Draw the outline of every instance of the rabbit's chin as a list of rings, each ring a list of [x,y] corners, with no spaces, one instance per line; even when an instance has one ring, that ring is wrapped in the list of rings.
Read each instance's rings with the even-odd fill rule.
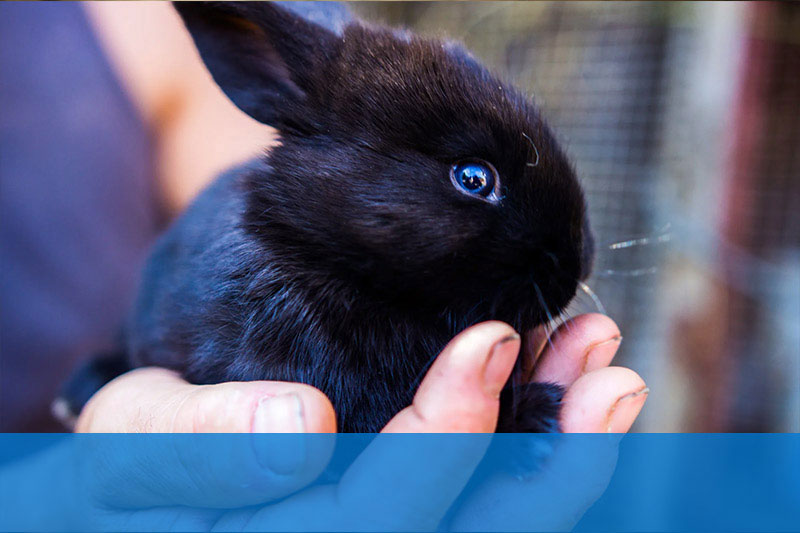
[[[527,283],[511,283],[501,287],[491,287],[491,292],[482,299],[461,302],[458,307],[451,306],[451,311],[461,316],[471,324],[485,320],[498,320],[508,323],[518,331],[524,332],[542,324],[551,322],[560,317],[575,295],[577,283],[567,286],[542,287],[529,282]]]

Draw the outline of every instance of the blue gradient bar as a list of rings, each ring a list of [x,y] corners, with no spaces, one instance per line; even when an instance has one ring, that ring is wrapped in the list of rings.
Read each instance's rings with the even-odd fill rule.
[[[54,434],[1,434],[0,439],[0,531],[152,531],[159,530],[204,531],[370,530],[591,531],[799,531],[800,525],[800,437],[796,434],[466,435],[254,435],[124,434],[76,435]]]

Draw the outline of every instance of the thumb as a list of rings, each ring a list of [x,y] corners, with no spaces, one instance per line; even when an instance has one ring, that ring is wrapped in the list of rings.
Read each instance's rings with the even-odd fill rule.
[[[335,416],[331,403],[323,393],[310,386],[296,383],[260,381],[248,382],[233,382],[201,386],[189,384],[172,371],[155,367],[133,370],[110,382],[94,395],[83,410],[76,424],[76,432],[108,433],[155,432],[199,433],[302,432],[336,432]]]
[[[97,489],[96,497],[111,505],[133,507],[156,505],[197,505],[210,507],[251,505],[286,495],[310,483],[328,463],[334,443],[334,439],[306,438],[305,433],[335,432],[335,416],[329,399],[317,389],[303,384],[279,382],[236,382],[198,386],[187,383],[171,370],[145,368],[132,371],[112,381],[95,394],[79,417],[75,431],[109,433],[108,435],[84,436],[86,446],[75,447],[88,455],[90,489]],[[119,433],[241,433],[237,435],[119,435]],[[257,433],[293,433],[302,435],[253,435]]]

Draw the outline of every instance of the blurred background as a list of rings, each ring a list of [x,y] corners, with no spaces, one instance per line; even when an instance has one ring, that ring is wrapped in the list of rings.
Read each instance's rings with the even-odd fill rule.
[[[569,311],[573,314],[602,308],[617,321],[625,338],[615,363],[633,368],[646,380],[652,391],[635,429],[642,431],[800,431],[800,3],[367,2],[350,5],[362,18],[463,41],[481,60],[532,95],[560,137],[586,188],[598,249],[594,275],[588,282],[600,303],[582,294]],[[2,258],[0,385],[0,426],[5,431],[57,429],[47,405],[71,366],[87,354],[109,345],[130,301],[141,261],[156,233],[221,169],[256,154],[274,139],[272,131],[246,118],[228,103],[206,74],[177,18],[167,4],[138,3],[0,6],[0,223]]]

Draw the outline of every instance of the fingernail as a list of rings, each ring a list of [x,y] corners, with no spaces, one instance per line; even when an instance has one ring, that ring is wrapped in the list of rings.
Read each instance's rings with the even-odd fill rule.
[[[607,366],[609,361],[611,360],[618,349],[623,339],[622,335],[618,335],[607,340],[590,345],[586,350],[581,371],[581,375],[585,374],[594,370]]]
[[[514,333],[501,339],[493,345],[490,351],[484,371],[484,381],[487,393],[494,397],[499,397],[501,392],[507,381],[516,360],[520,347],[520,334]]]
[[[628,431],[637,417],[645,402],[650,391],[648,387],[643,388],[622,396],[613,404],[609,410],[607,418],[607,433],[624,433]]]
[[[288,474],[294,471],[305,462],[305,434],[306,429],[304,408],[300,397],[296,392],[263,398],[259,401],[253,417],[252,432],[259,435],[253,435],[256,456],[260,464],[278,474]],[[291,432],[295,435],[284,435]]]
[[[305,431],[304,411],[302,401],[296,393],[288,393],[260,399],[254,415],[252,429],[253,433],[296,433]]]

